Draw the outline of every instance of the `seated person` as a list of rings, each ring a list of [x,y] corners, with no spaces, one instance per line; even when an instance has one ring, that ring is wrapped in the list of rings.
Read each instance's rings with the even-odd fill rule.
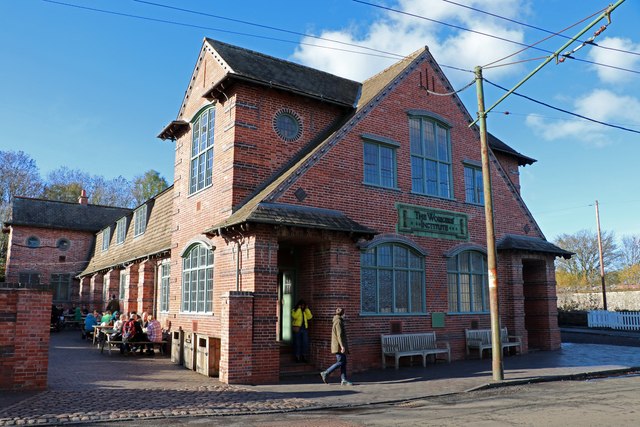
[[[128,353],[131,351],[135,351],[135,346],[132,350],[131,344],[135,344],[137,342],[143,342],[148,341],[147,335],[143,332],[142,327],[140,323],[138,315],[134,311],[130,315],[129,320],[123,324],[122,333],[123,339],[123,343],[121,347],[121,353]],[[139,351],[142,352],[142,347]]]
[[[161,342],[163,338],[162,333],[162,328],[160,322],[151,315],[147,315],[147,322],[146,333],[148,341],[153,342]],[[153,345],[149,344],[147,346],[147,354],[154,354]]]
[[[127,321],[127,315],[122,313],[119,317],[119,319],[115,321],[113,327],[113,331],[110,336],[111,340],[115,341],[119,341],[122,340],[122,330],[123,326]]]
[[[93,326],[98,325],[97,315],[98,315],[97,311],[92,312],[94,313],[88,313],[85,319],[85,324],[83,334],[83,338],[87,338],[93,335],[94,330]]]
[[[103,325],[110,325],[112,321],[112,313],[108,310],[104,312],[104,313],[100,319],[100,324]]]

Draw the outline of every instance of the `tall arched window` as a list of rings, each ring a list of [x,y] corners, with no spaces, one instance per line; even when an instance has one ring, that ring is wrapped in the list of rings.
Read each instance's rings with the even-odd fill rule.
[[[213,282],[213,254],[212,250],[202,244],[195,244],[186,251],[183,255],[182,290],[182,311],[187,312],[212,312]]]
[[[409,246],[399,243],[383,243],[368,249],[361,254],[361,314],[413,314],[426,312],[425,297],[424,257]]]
[[[489,301],[487,279],[487,265],[486,256],[482,253],[478,251],[465,251],[453,256],[447,261],[449,309],[450,312],[489,312]]]
[[[215,107],[211,107],[199,114],[193,123],[192,130],[192,137],[189,193],[191,194],[201,190],[212,184],[214,135]]]

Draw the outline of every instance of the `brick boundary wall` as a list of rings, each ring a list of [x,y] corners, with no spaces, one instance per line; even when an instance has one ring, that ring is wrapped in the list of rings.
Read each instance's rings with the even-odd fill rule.
[[[51,314],[52,294],[50,290],[39,287],[26,287],[22,285],[0,284],[0,390],[22,391],[31,390],[45,390],[47,386],[48,364],[50,333],[49,329]]]

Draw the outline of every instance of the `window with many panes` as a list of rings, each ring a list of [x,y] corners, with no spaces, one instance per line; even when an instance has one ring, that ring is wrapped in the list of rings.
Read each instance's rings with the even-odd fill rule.
[[[366,140],[364,143],[364,183],[383,187],[392,188],[396,188],[396,151],[395,147]]]
[[[361,314],[409,314],[425,312],[425,290],[424,257],[407,245],[396,243],[383,243],[368,249],[361,254]]]
[[[413,117],[409,117],[411,156],[412,192],[446,198],[452,198],[451,171],[451,161],[449,127],[442,123],[429,117]]]
[[[147,223],[147,205],[145,204],[138,208],[134,213],[134,237],[141,235],[145,232]]]
[[[487,312],[489,309],[489,303],[487,279],[487,267],[486,256],[482,253],[478,251],[464,251],[450,258],[447,263],[448,284],[449,312],[456,312],[464,313],[473,312]]]
[[[40,274],[36,272],[20,272],[19,275],[19,283],[23,284],[38,285],[40,284]]]
[[[201,113],[194,122],[192,128],[192,137],[189,193],[192,194],[212,184],[213,156],[214,136],[215,106]]]
[[[465,165],[464,168],[465,190],[465,199],[467,203],[484,204],[483,181],[481,168],[469,165]]]
[[[102,231],[102,251],[107,251],[109,247],[111,235],[110,228],[107,228]]]
[[[130,275],[129,274],[126,270],[121,270],[120,272],[119,289],[119,299],[121,300],[125,299],[126,291],[128,290],[129,286]],[[108,297],[108,293],[106,297],[107,299]]]
[[[160,311],[165,312],[169,310],[170,279],[170,260],[166,260],[161,263],[160,269]]]
[[[203,244],[198,244],[191,247],[183,256],[182,291],[182,311],[187,312],[212,312],[213,282],[213,252]]]
[[[70,293],[71,275],[68,273],[57,274],[55,273],[50,275],[50,287],[53,292],[53,301],[67,301],[70,297]]]
[[[126,217],[122,217],[124,218],[119,219],[116,224],[116,244],[121,244],[125,241],[127,224]]]

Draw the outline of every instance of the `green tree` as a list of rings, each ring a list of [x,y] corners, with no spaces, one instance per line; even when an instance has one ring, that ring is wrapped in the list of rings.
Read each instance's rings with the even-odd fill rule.
[[[149,170],[142,175],[135,177],[133,181],[133,186],[132,193],[136,205],[138,205],[149,199],[168,187],[168,183],[164,177],[160,176],[159,172],[153,170]]]
[[[566,234],[560,235],[554,243],[558,246],[575,253],[570,259],[559,259],[556,266],[558,271],[564,272],[569,274],[574,278],[575,284],[579,287],[584,287],[591,288],[600,285],[600,267],[598,241],[597,233],[587,230],[581,230],[573,234]],[[615,240],[614,232],[601,232],[603,251],[603,262],[605,269],[611,271],[616,269],[620,255]]]

